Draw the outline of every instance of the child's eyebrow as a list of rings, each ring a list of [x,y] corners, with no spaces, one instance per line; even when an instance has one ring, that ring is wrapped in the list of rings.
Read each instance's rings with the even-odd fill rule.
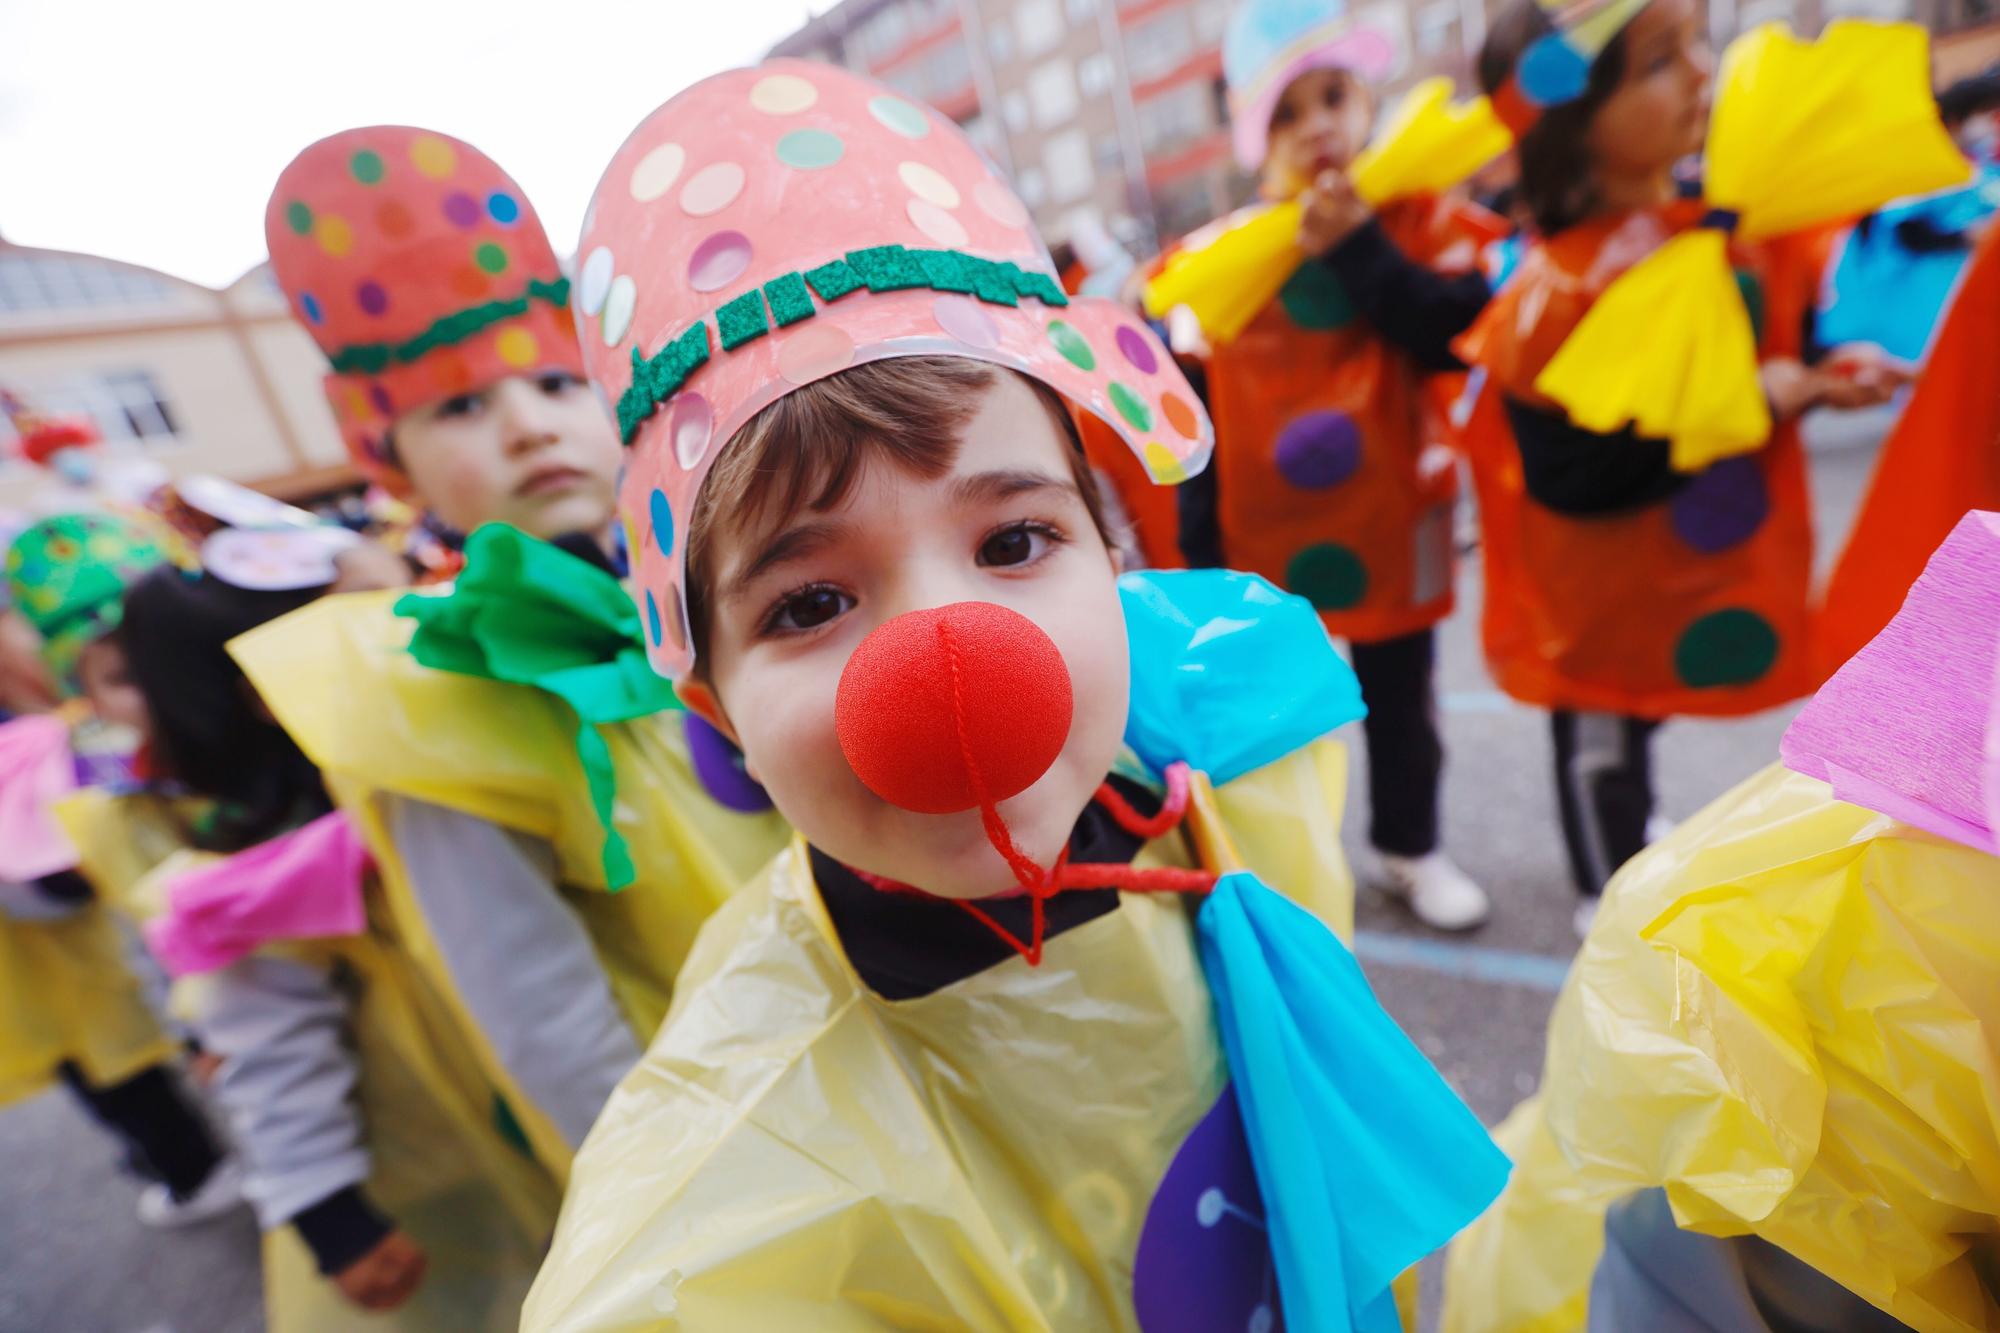
[[[1080,499],[1080,493],[1073,480],[1038,471],[1023,469],[1001,469],[973,474],[959,479],[953,486],[953,499],[959,506],[1001,501],[1024,494],[1048,490],[1066,492]]]
[[[845,529],[845,525],[833,520],[821,520],[793,526],[775,537],[737,574],[731,578],[723,594],[724,603],[740,600],[756,580],[773,569],[805,558],[835,541]]]

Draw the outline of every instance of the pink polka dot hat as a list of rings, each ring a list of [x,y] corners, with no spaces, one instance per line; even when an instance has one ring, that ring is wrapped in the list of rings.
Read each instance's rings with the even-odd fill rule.
[[[267,207],[266,233],[273,271],[295,312],[333,364],[324,386],[355,464],[375,478],[394,477],[385,449],[389,428],[400,414],[513,375],[549,369],[583,373],[565,279],[547,236],[519,186],[488,157],[461,141],[416,127],[378,126],[345,131],[309,146],[280,175]]]
[[[756,413],[791,390],[870,359],[957,354],[1028,373],[1111,425],[1161,484],[1174,484],[1206,466],[1214,437],[1204,410],[1172,359],[1141,319],[1110,301],[1065,296],[1023,204],[952,121],[838,67],[782,59],[711,77],[682,92],[646,118],[613,158],[587,211],[574,296],[590,376],[616,408],[620,432],[632,451],[621,495],[650,660],[661,674],[680,680],[693,666],[680,536],[715,455]]]

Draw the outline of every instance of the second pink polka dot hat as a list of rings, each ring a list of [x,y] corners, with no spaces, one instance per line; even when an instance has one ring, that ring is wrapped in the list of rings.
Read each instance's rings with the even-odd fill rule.
[[[716,453],[759,411],[791,390],[865,361],[897,356],[952,354],[998,363],[1035,377],[1110,424],[1160,483],[1177,483],[1206,465],[1214,437],[1199,401],[1158,339],[1136,316],[1110,301],[1065,296],[1025,208],[955,123],[839,67],[781,59],[703,80],[660,107],[631,134],[607,168],[586,215],[574,298],[590,376],[615,406],[621,433],[632,452],[621,497],[650,659],[658,672],[679,680],[693,666],[679,538]]]
[[[310,145],[280,174],[267,208],[266,231],[273,272],[297,316],[333,364],[324,386],[352,457],[372,477],[394,476],[384,447],[390,427],[402,413],[515,375],[550,369],[583,374],[566,281],[543,227],[517,184],[487,156],[457,139],[415,127],[379,126],[348,130]]]

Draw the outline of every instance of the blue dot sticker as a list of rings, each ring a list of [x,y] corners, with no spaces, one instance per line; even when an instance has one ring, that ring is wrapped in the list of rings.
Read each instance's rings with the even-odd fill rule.
[[[311,292],[305,292],[300,294],[300,306],[306,318],[312,323],[316,325],[323,322],[323,310],[317,298]]]
[[[649,636],[653,646],[659,647],[662,637],[662,624],[654,595],[649,590],[645,597],[645,603]]]
[[[650,516],[654,540],[663,556],[671,556],[673,552],[675,531],[673,514],[667,497],[661,489],[655,487],[650,496]]]
[[[1588,85],[1591,60],[1577,50],[1559,33],[1550,33],[1532,44],[1519,62],[1516,76],[1519,89],[1531,105],[1546,108],[1564,105],[1581,97]]]
[[[496,191],[489,195],[487,202],[488,213],[495,222],[504,226],[510,226],[519,220],[520,212],[520,204],[507,192]]]

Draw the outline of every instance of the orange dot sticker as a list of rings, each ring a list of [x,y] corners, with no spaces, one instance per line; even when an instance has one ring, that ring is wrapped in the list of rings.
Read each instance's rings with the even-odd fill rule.
[[[1198,416],[1187,402],[1171,391],[1161,394],[1160,404],[1163,414],[1171,426],[1185,438],[1192,440],[1200,438],[1200,422]]]
[[[383,201],[376,211],[377,228],[386,236],[393,238],[407,237],[414,230],[415,220],[408,207],[401,199],[391,198]]]
[[[439,389],[445,396],[454,396],[468,392],[473,386],[473,376],[469,365],[462,353],[452,349],[443,349],[434,355],[433,375]]]
[[[352,249],[354,239],[351,226],[342,218],[332,215],[323,215],[314,222],[314,236],[322,252],[333,258],[344,258]]]
[[[534,363],[539,354],[538,342],[530,331],[517,325],[503,330],[496,339],[495,348],[502,361],[514,368],[524,368]]]
[[[470,263],[455,269],[450,279],[453,292],[466,300],[476,300],[486,295],[488,286],[487,278],[483,271]]]

